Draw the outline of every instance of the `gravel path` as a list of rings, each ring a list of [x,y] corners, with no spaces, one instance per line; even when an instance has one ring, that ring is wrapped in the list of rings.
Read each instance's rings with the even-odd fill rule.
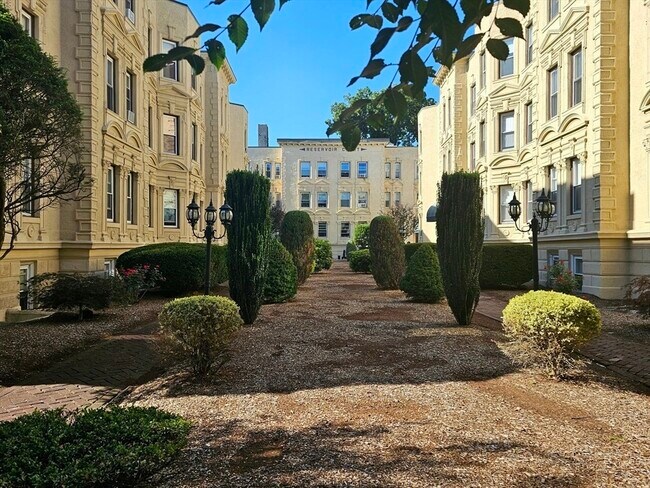
[[[188,448],[150,486],[179,487],[260,487],[283,486],[301,487],[568,486],[650,486],[650,398],[612,377],[587,369],[565,384],[549,381],[531,371],[517,370],[499,348],[500,334],[483,329],[456,327],[446,305],[423,305],[406,302],[400,292],[377,291],[370,276],[351,274],[341,262],[330,271],[311,277],[293,302],[263,307],[259,321],[243,330],[233,348],[233,360],[212,380],[200,384],[175,371],[136,389],[127,402],[158,406],[186,416],[195,423]]]

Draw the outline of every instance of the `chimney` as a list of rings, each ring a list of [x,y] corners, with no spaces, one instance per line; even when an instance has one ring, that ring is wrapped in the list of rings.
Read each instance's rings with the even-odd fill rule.
[[[269,147],[268,125],[266,124],[258,124],[258,146],[261,147]]]

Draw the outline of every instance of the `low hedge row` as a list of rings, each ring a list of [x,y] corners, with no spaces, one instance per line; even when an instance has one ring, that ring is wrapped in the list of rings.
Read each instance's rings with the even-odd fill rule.
[[[482,266],[480,276],[481,289],[517,288],[532,279],[532,246],[528,244],[484,244],[483,249]],[[415,252],[422,246],[429,246],[436,252],[436,243],[409,243],[404,245],[407,265]]]
[[[206,245],[202,243],[180,243],[176,242],[147,245],[130,250],[117,257],[117,267],[121,269],[145,265],[158,266],[163,279],[159,284],[162,292],[169,296],[178,296],[203,289],[204,281],[206,253]],[[227,262],[227,247],[214,245],[212,249],[211,270],[211,285],[215,287],[228,279]]]

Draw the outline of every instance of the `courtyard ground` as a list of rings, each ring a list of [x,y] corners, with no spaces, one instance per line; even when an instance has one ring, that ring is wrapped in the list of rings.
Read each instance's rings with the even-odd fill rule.
[[[264,306],[256,323],[243,329],[232,348],[232,360],[212,379],[198,383],[178,369],[136,388],[124,403],[156,406],[187,416],[194,424],[189,445],[178,459],[151,482],[149,486],[186,487],[354,486],[373,487],[489,486],[650,486],[650,400],[646,393],[604,371],[586,368],[560,384],[531,371],[518,369],[500,349],[501,333],[481,328],[456,326],[446,305],[413,304],[404,300],[402,292],[377,290],[371,276],[350,273],[345,263],[336,263],[331,271],[311,276],[292,303]]]

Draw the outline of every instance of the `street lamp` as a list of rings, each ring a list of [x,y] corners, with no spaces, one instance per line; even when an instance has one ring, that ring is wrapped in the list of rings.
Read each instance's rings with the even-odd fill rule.
[[[532,231],[532,238],[533,282],[534,290],[538,290],[539,286],[538,251],[538,233],[545,232],[548,228],[550,219],[555,215],[555,203],[551,201],[543,188],[541,195],[535,200],[536,206],[533,211],[533,215],[527,227],[523,228],[518,225],[518,220],[521,215],[521,204],[517,199],[515,194],[510,202],[508,211],[510,216],[514,222],[517,229],[522,232],[527,232]]]
[[[198,238],[206,239],[207,243],[206,258],[205,281],[204,295],[210,294],[211,248],[213,239],[219,239],[225,236],[227,227],[232,223],[233,215],[233,209],[226,203],[220,207],[218,214],[220,221],[224,226],[224,230],[223,234],[217,237],[214,228],[217,217],[217,209],[213,206],[212,198],[205,212],[205,216],[206,228],[198,234],[194,231],[199,220],[200,214],[200,209],[194,197],[192,201],[187,207],[186,216],[187,220],[191,227],[193,235]]]

